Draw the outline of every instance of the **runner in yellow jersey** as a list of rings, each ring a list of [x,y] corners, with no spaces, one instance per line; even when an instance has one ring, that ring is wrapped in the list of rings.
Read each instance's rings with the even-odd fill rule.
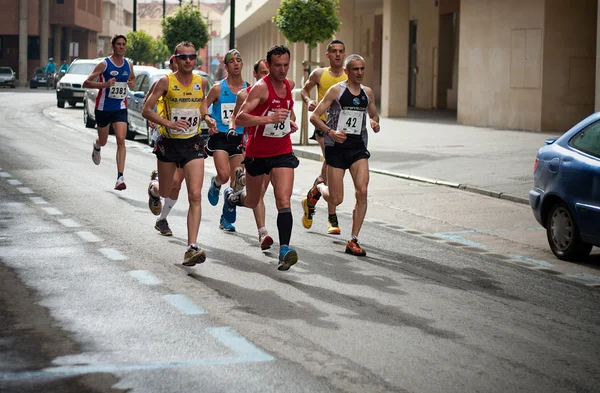
[[[216,123],[208,114],[205,96],[208,84],[207,79],[193,73],[196,63],[196,49],[192,43],[185,41],[175,46],[174,55],[178,70],[161,78],[144,104],[142,115],[148,120],[160,125],[160,135],[155,145],[154,152],[157,158],[160,196],[164,198],[168,197],[171,191],[174,175],[177,168],[183,168],[184,175],[188,192],[189,208],[187,217],[188,247],[184,257],[183,266],[193,266],[206,260],[206,254],[196,245],[201,218],[201,194],[204,177],[204,139],[200,136],[201,130],[200,126],[201,120],[205,120],[209,127],[215,127]],[[165,109],[165,117],[159,116],[154,110],[159,97],[163,97]]]
[[[314,111],[318,104],[323,98],[330,87],[340,82],[347,80],[347,76],[344,71],[345,47],[342,41],[338,40],[333,40],[328,44],[327,49],[326,56],[330,63],[329,67],[315,69],[310,75],[301,92],[303,101],[307,104],[309,111]],[[315,206],[320,197],[317,187],[318,184],[327,182],[327,162],[324,160],[320,174],[315,181],[306,198],[302,200],[303,214],[302,222],[304,227],[308,229],[312,226],[313,216],[315,212]],[[328,204],[328,234],[332,234],[339,235],[340,233],[336,212],[336,207],[332,204]],[[321,148],[323,157],[325,157],[324,142],[324,132],[328,130],[320,130],[316,127],[311,138],[317,140]],[[318,100],[316,101],[310,98],[310,93],[314,86],[317,86],[318,94]],[[327,118],[325,113],[321,118],[325,122]]]

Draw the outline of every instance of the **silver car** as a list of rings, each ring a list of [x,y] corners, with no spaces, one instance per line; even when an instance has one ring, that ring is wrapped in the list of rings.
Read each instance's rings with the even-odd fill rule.
[[[16,88],[16,77],[14,72],[11,67],[4,66],[0,66],[0,86],[9,86],[12,88]]]

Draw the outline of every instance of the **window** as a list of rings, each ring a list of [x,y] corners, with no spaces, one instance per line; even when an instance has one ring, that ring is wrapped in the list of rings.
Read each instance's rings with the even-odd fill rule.
[[[3,57],[3,37],[0,37],[0,59],[4,58]]]
[[[140,91],[142,91],[145,93],[147,93],[149,88],[149,78],[145,76],[140,86]]]
[[[142,91],[142,86],[144,82],[147,78],[145,74],[140,74],[142,75],[137,75],[133,90],[136,91]],[[147,87],[147,82],[146,85]]]
[[[28,37],[28,54],[27,56],[28,60],[40,60],[40,41],[39,37]],[[47,62],[47,59],[43,59],[43,61]]]
[[[573,148],[577,149],[583,152],[594,156],[600,158],[600,121],[596,121],[596,122],[590,125],[580,132],[575,136],[571,139],[570,144]]]
[[[56,0],[56,4],[64,4],[64,0]]]

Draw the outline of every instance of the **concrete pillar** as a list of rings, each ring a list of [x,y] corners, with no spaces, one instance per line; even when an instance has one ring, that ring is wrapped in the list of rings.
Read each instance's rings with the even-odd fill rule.
[[[63,34],[62,33],[62,27],[59,25],[53,25],[53,49],[54,57],[56,61],[62,63],[62,60],[66,59],[67,55],[61,52],[61,43]]]
[[[355,21],[355,0],[346,0],[340,1],[340,5],[338,13],[338,17],[341,23],[340,31],[335,34],[335,38],[341,40],[345,45],[346,52],[348,55],[359,49],[354,47]],[[325,45],[329,44],[325,41]]]
[[[382,72],[381,115],[387,117],[407,117],[409,64],[408,60],[409,42],[409,0],[384,0],[383,11],[383,33],[382,56]]]
[[[20,0],[19,5],[19,66],[18,70],[19,74],[19,86],[26,86],[28,79],[28,16],[28,0]]]
[[[72,59],[70,55],[70,44],[72,41],[72,29],[69,27],[65,27],[64,30],[64,36],[66,54],[65,52],[63,57],[66,57],[68,63],[70,63]],[[111,55],[109,54],[105,54],[105,56]]]
[[[598,0],[598,7],[596,25],[597,29],[596,48],[597,46],[596,57],[596,73],[595,77],[596,81],[595,100],[595,111],[600,111],[600,0]]]
[[[40,64],[43,64],[49,57],[48,51],[49,29],[49,1],[40,1],[39,29],[40,35]],[[54,53],[55,62],[60,65],[60,58],[58,58]]]

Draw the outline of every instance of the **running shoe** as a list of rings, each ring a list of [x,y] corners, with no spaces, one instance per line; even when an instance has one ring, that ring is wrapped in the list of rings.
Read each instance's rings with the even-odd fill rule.
[[[206,255],[204,251],[196,247],[190,246],[186,252],[184,256],[184,260],[182,264],[185,266],[193,266],[203,263],[206,259]]]
[[[93,144],[92,159],[95,165],[99,165],[101,161],[101,147],[97,147],[95,141]]]
[[[166,218],[159,220],[157,220],[154,228],[159,231],[161,235],[166,236],[172,236],[172,232],[169,226]]]
[[[266,233],[262,233],[264,234],[259,234],[259,242],[261,249],[261,250],[265,250],[270,249],[273,243],[273,239]]]
[[[220,219],[220,223],[219,228],[225,231],[231,232],[235,232],[236,230],[235,226],[234,226],[226,220],[224,219],[223,214]]]
[[[280,247],[279,260],[278,264],[277,269],[281,271],[286,271],[298,261],[298,255],[296,251],[292,248],[288,246],[284,245]]]
[[[346,246],[345,252],[356,256],[366,256],[366,251],[359,246],[357,239],[354,238],[349,241],[348,242]]]
[[[302,201],[302,206],[303,212],[302,223],[304,227],[308,229],[311,228],[313,220],[313,216],[315,212],[315,208],[308,205],[308,198],[304,198]]]
[[[215,177],[212,177],[211,181],[211,185],[208,191],[208,198],[209,202],[212,206],[216,206],[218,203],[220,192],[220,187],[218,188],[216,187],[215,182]]]
[[[243,168],[239,167],[235,169],[235,178],[233,188],[234,192],[237,192],[242,190],[245,186],[245,173]]]
[[[229,200],[229,196],[233,194],[233,189],[231,188],[227,188],[224,193],[224,197],[223,216],[225,220],[232,224],[235,223],[236,219],[236,205],[232,204]]]
[[[318,176],[313,185],[307,194],[308,202],[308,206],[314,208],[321,196],[321,194],[317,187],[319,184],[324,183],[324,181],[323,177],[319,176]]]
[[[336,235],[340,235],[341,231],[339,227],[338,222],[337,215],[332,216],[334,217],[329,217],[328,220],[328,234]]]
[[[125,184],[123,176],[119,176],[117,180],[114,189],[117,190],[121,191],[126,189],[126,184]]]
[[[160,196],[156,196],[152,193],[153,185],[158,183],[158,174],[156,170],[153,170],[151,176],[151,180],[148,187],[148,197],[149,195],[148,204],[151,212],[156,216],[160,214],[162,209],[162,204]]]

